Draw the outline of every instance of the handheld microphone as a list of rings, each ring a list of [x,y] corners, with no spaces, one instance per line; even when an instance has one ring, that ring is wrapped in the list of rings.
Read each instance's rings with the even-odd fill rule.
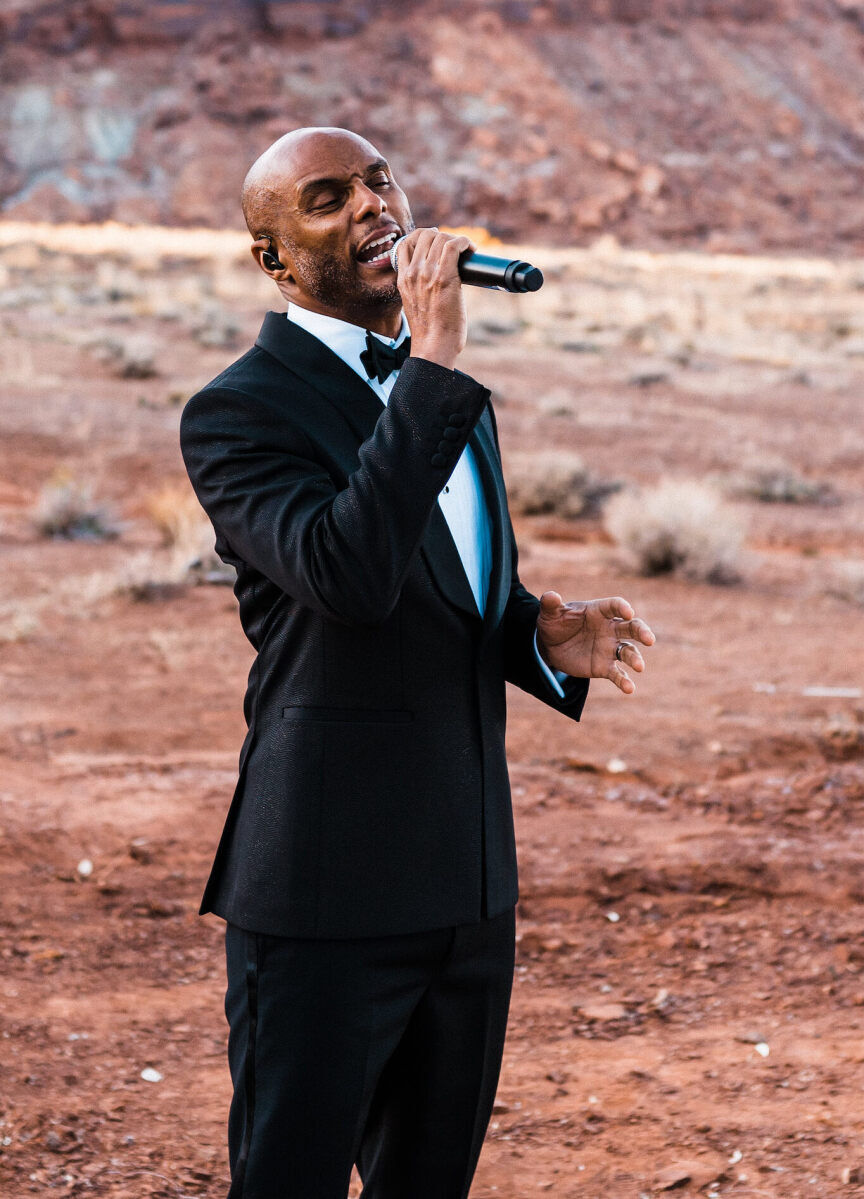
[[[543,274],[539,269],[524,261],[505,259],[466,250],[459,258],[458,271],[462,283],[512,292],[536,292],[543,284]],[[399,238],[389,252],[392,269],[398,273],[398,248],[403,238]]]

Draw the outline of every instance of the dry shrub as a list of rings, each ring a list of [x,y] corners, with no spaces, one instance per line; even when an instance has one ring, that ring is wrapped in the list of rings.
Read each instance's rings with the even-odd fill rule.
[[[90,343],[90,348],[95,357],[107,366],[113,375],[120,378],[135,379],[145,379],[155,377],[158,373],[156,365],[156,347],[152,340],[144,336],[132,336],[127,338],[113,337],[100,337]]]
[[[806,479],[781,460],[767,458],[763,460],[745,462],[739,470],[726,480],[725,489],[733,497],[752,499],[765,503],[787,503],[835,504],[839,500],[830,483]]]
[[[8,604],[0,608],[0,644],[18,642],[27,640],[35,634],[40,628],[40,622],[35,607],[29,607],[22,601],[16,603]]]
[[[192,571],[207,582],[234,582],[234,571],[223,564],[214,552],[214,533],[211,523],[188,483],[171,481],[145,499],[145,510],[162,535],[163,545],[172,552],[167,581],[171,583],[178,582]]]
[[[587,515],[596,509],[605,497],[619,488],[619,484],[593,479],[579,454],[564,450],[551,450],[539,453],[516,453],[509,456],[507,463],[507,490],[510,509],[515,515],[535,515],[552,514],[569,519]]]
[[[857,560],[840,563],[835,566],[826,588],[828,594],[864,608],[864,561]]]
[[[54,472],[42,487],[32,512],[32,519],[37,529],[42,535],[73,540],[104,540],[118,535],[119,527],[107,508],[94,502],[92,484],[77,479],[68,469],[60,468]]]
[[[645,575],[673,573],[695,581],[728,582],[737,578],[736,566],[745,529],[739,515],[724,503],[716,491],[702,483],[694,481],[668,481],[639,492],[624,492],[610,501],[605,516],[605,527],[639,573]]]

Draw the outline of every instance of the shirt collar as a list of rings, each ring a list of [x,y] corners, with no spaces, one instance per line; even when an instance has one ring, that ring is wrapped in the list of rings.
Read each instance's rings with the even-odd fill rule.
[[[287,318],[314,336],[335,353],[366,382],[369,377],[359,355],[366,349],[366,329],[342,320],[305,309],[289,301]],[[403,312],[400,330],[394,340],[373,332],[385,345],[398,346],[411,333]]]

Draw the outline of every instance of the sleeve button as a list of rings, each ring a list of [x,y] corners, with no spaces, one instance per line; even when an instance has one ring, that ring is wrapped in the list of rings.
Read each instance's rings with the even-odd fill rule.
[[[448,423],[451,426],[455,428],[461,428],[465,423],[465,416],[460,413],[454,413],[449,416]]]
[[[447,459],[441,453],[436,453],[430,460],[432,467],[444,467],[447,463]]]
[[[461,434],[457,428],[453,427],[446,427],[443,432],[443,438],[451,443],[460,440]]]

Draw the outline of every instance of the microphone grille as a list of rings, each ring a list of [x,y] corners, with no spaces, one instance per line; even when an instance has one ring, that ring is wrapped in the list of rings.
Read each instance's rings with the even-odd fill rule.
[[[391,268],[398,273],[398,249],[401,243],[404,239],[404,235],[394,242],[389,253]]]

